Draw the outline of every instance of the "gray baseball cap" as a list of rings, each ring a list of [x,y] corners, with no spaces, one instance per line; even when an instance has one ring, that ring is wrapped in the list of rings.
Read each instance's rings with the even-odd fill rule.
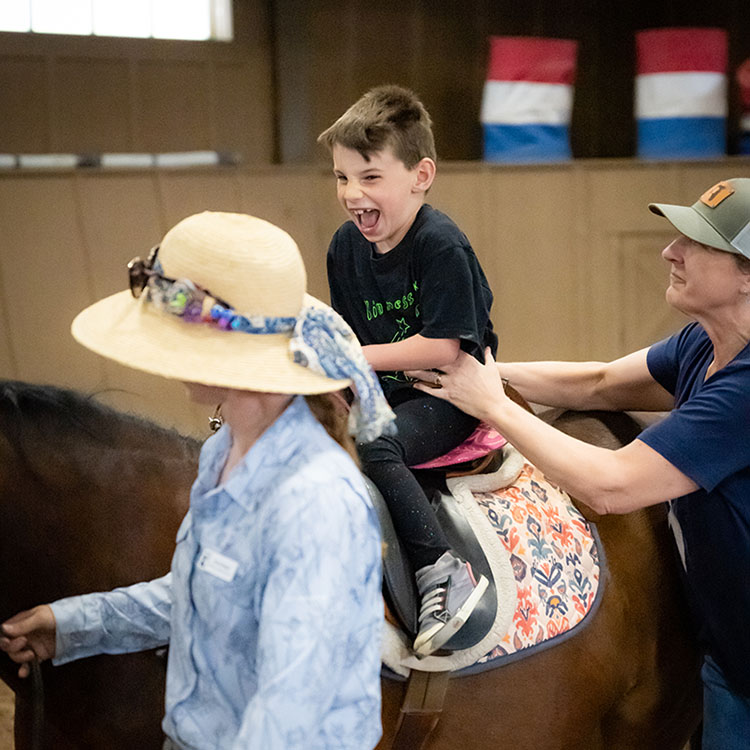
[[[649,204],[649,209],[654,213],[664,217],[682,234],[702,244],[750,258],[750,178],[734,178],[719,182],[708,190],[691,206],[684,206],[654,203]]]

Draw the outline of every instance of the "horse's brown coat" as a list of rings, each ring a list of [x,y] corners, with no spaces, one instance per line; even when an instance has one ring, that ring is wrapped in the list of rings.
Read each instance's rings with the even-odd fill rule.
[[[450,681],[444,714],[427,746],[430,750],[636,750],[679,750],[685,743],[699,720],[698,653],[689,631],[663,508],[655,507],[638,513],[601,518],[598,525],[609,567],[601,607],[587,628],[560,645],[499,669]],[[17,384],[0,384],[0,621],[22,609],[66,595],[106,589],[162,575],[169,566],[175,531],[187,506],[188,491],[196,470],[198,445],[144,422],[106,411],[78,395]],[[165,666],[159,657],[150,652],[125,656],[97,657],[57,668],[44,665],[46,748],[57,750],[159,750]],[[15,667],[4,655],[0,656],[0,677],[17,691],[16,750],[29,750],[30,686],[15,678]],[[383,750],[391,747],[405,684],[383,680]],[[574,430],[585,439],[602,420],[597,417],[577,417]]]

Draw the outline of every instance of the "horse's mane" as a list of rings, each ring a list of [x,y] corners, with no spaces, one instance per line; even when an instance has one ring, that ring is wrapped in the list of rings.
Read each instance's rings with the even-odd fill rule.
[[[101,451],[117,449],[157,450],[163,456],[180,457],[196,455],[199,445],[197,441],[179,434],[176,430],[163,427],[140,417],[118,411],[97,401],[97,394],[85,394],[71,389],[6,380],[0,382],[0,434],[23,461],[28,465],[41,444],[65,446],[66,452],[85,447],[87,453],[93,447]]]

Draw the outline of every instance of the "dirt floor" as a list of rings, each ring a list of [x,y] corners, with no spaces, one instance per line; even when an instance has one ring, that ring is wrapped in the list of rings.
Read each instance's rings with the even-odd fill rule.
[[[4,683],[0,682],[0,750],[13,750],[12,724],[14,708],[13,693],[6,687]]]

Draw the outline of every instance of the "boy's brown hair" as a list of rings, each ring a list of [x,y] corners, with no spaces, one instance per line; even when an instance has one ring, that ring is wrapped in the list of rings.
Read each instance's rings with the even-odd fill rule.
[[[412,169],[422,159],[426,157],[436,160],[431,118],[425,107],[412,91],[395,85],[384,85],[372,89],[365,94],[328,128],[319,135],[317,141],[332,150],[335,144],[355,150],[368,162],[371,155],[390,146],[395,156],[404,163],[407,169]]]

